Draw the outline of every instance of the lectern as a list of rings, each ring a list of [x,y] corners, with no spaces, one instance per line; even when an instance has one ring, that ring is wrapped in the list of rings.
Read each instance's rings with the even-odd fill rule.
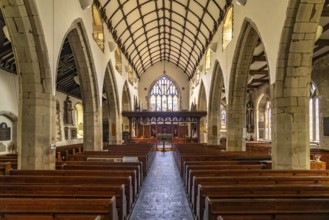
[[[165,141],[171,142],[172,140],[172,134],[158,134],[157,136],[157,140],[160,141],[164,142],[163,143],[163,147],[162,152],[165,152]]]

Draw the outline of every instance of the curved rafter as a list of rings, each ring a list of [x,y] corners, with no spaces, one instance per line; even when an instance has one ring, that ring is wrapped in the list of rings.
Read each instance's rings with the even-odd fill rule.
[[[225,10],[232,1],[226,0],[206,0],[202,1],[194,0],[138,0],[134,1],[124,0],[94,0],[95,4],[101,12],[102,17],[120,48],[139,77],[151,66],[158,62],[166,60],[173,63],[184,71],[191,80],[200,61],[225,14]]]

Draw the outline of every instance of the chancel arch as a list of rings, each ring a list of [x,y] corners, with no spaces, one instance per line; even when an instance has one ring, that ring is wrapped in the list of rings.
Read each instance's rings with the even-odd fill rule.
[[[104,79],[103,90],[103,98],[102,96],[103,104],[103,141],[112,144],[122,144],[122,137],[121,115],[119,111],[119,100],[118,95],[117,84],[114,76],[114,72],[112,62],[110,61],[107,66]]]
[[[20,100],[18,114],[18,134],[17,138],[18,152],[18,167],[24,169],[54,169],[55,165],[54,155],[54,151],[49,148],[50,144],[55,143],[55,130],[53,118],[55,104],[55,100],[52,94],[52,78],[48,56],[48,51],[38,11],[33,9],[37,8],[35,1],[17,1],[13,2],[3,1],[0,4],[4,20],[7,25],[8,31],[10,36],[15,58],[17,70],[20,78]],[[17,28],[18,23],[25,28]],[[28,58],[34,56],[33,60]]]
[[[102,145],[101,132],[101,124],[100,111],[99,96],[96,73],[93,65],[93,61],[88,42],[87,41],[84,27],[82,21],[78,19],[79,20],[74,21],[70,29],[63,40],[62,48],[58,63],[57,72],[56,90],[67,96],[64,103],[64,113],[63,111],[64,123],[68,125],[64,128],[64,132],[70,132],[70,134],[65,136],[71,138],[73,133],[73,137],[75,140],[77,126],[73,120],[73,108],[71,99],[78,99],[72,102],[82,102],[83,112],[83,144],[84,150],[100,150]]]

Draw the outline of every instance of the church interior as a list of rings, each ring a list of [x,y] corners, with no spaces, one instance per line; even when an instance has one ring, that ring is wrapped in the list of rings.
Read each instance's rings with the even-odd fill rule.
[[[0,0],[0,220],[46,220],[50,219],[113,220],[165,219],[180,220],[275,220],[329,220],[329,112],[329,0],[79,0]]]

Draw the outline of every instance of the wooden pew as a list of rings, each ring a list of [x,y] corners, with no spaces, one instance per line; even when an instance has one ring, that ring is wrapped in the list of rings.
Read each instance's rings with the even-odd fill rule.
[[[216,186],[206,186],[198,185],[198,195],[194,209],[197,219],[201,219],[203,215],[205,204],[206,197],[209,197],[211,199],[240,199],[273,198],[289,198],[293,199],[308,198],[324,198],[329,199],[329,185],[265,185],[261,186],[249,185],[244,185],[242,186],[238,185],[226,186],[228,185]]]
[[[128,204],[128,211],[130,211],[134,200],[133,193],[131,177],[123,177],[119,176],[113,177],[88,176],[63,176],[59,178],[58,176],[14,176],[8,175],[10,176],[0,176],[0,185],[37,185],[35,184],[44,185],[92,185],[90,186],[105,185],[109,186],[112,185],[119,185],[124,184],[125,188],[126,196]]]
[[[63,162],[56,162],[56,170],[67,170],[68,168],[68,166],[75,166],[77,165],[82,166],[80,165],[86,166],[93,165],[91,166],[100,165],[112,166],[114,168],[110,170],[115,170],[116,167],[124,167],[126,168],[121,168],[121,170],[130,170],[130,169],[135,171],[136,175],[135,174],[137,181],[139,187],[140,187],[142,183],[143,179],[143,175],[142,168],[143,167],[142,162],[131,162],[127,163],[121,162],[117,162],[99,161],[67,161]]]
[[[275,219],[296,220],[327,220],[329,216],[329,199],[255,199],[214,199],[206,198],[205,209],[203,219],[208,220],[217,220],[220,215],[225,220],[271,220]]]
[[[75,154],[83,152],[83,143],[79,143],[77,144],[73,144],[62,146],[60,146],[56,147],[56,157],[57,161],[64,161],[68,160],[69,156],[71,155],[75,155]]]
[[[242,177],[245,176],[267,176],[272,177],[270,176],[276,177],[276,176],[280,177],[287,176],[329,176],[329,170],[272,170],[263,169],[259,170],[210,170],[212,171],[206,170],[195,170],[190,172],[190,180],[185,187],[187,188],[186,191],[192,194],[196,194],[197,190],[198,182],[199,179],[205,179],[205,181],[210,180],[208,181],[213,181],[212,179],[219,177],[219,178],[227,176],[227,177],[234,176]]]
[[[12,220],[22,219],[27,220],[37,220],[64,219],[74,219],[85,220],[90,219],[94,220],[98,216],[102,217],[102,219],[111,220],[118,220],[118,214],[116,208],[116,201],[114,196],[110,199],[60,199],[42,199],[36,198],[32,199],[28,198],[0,198],[0,207],[1,219]]]
[[[253,165],[260,164],[260,162],[256,161],[252,161],[246,160],[248,161],[185,161],[184,164],[181,174],[182,178],[184,175],[185,172],[186,174],[186,167],[189,165]]]
[[[12,168],[11,167],[11,163],[9,162],[2,162],[4,163],[0,163],[0,175],[8,175],[10,172]]]
[[[112,186],[98,185],[94,186],[78,185],[0,185],[0,198],[56,198],[60,198],[64,200],[69,198],[82,199],[88,199],[86,198],[95,199],[110,199],[115,196],[116,200],[116,206],[118,213],[119,219],[125,220],[127,214],[127,203],[125,195],[125,186],[123,185]]]
[[[17,169],[18,159],[17,154],[6,154],[4,155],[0,155],[0,163],[4,163],[9,162],[11,163],[11,168],[13,169]]]
[[[121,154],[123,153],[118,154],[114,154],[107,152],[99,152],[101,151],[93,153],[88,153],[84,152],[84,154],[77,154],[69,157],[69,161],[87,161],[89,157],[90,158],[121,158],[125,156],[136,156],[140,162],[142,162],[143,167],[142,168],[144,178],[147,174],[148,168],[148,163],[147,156],[145,155],[139,155],[133,154],[135,155]]]
[[[233,152],[223,152],[219,154],[214,155],[212,154],[204,154],[204,155],[196,153],[197,154],[192,154],[180,155],[180,156],[178,161],[180,173],[181,171],[184,166],[184,162],[189,161],[241,161],[239,160],[246,161],[253,161],[258,162],[262,160],[266,160],[270,159],[270,156],[266,155],[259,154],[259,155],[255,154],[251,154],[246,152],[235,152],[231,151]]]
[[[136,172],[133,170],[12,170],[7,174],[10,175],[24,175],[45,176],[93,176],[108,177],[125,176],[129,177],[130,176],[132,178],[132,182],[133,190],[137,192],[141,189],[140,188],[136,179]]]
[[[246,177],[232,176],[230,177],[221,177],[211,178],[213,177],[208,178],[204,177],[200,178],[196,177],[194,184],[193,189],[189,195],[191,203],[195,204],[198,191],[198,186],[201,185],[205,186],[234,185],[291,185],[329,185],[329,177],[327,176],[275,176],[277,177],[271,176],[252,176]]]
[[[209,172],[213,171],[214,170],[218,171],[219,170],[255,170],[264,169],[265,167],[264,165],[260,164],[256,165],[188,165],[186,168],[186,172],[183,179],[183,180],[187,186],[188,182],[192,182],[193,178],[191,178],[190,173],[200,170],[209,170]]]

